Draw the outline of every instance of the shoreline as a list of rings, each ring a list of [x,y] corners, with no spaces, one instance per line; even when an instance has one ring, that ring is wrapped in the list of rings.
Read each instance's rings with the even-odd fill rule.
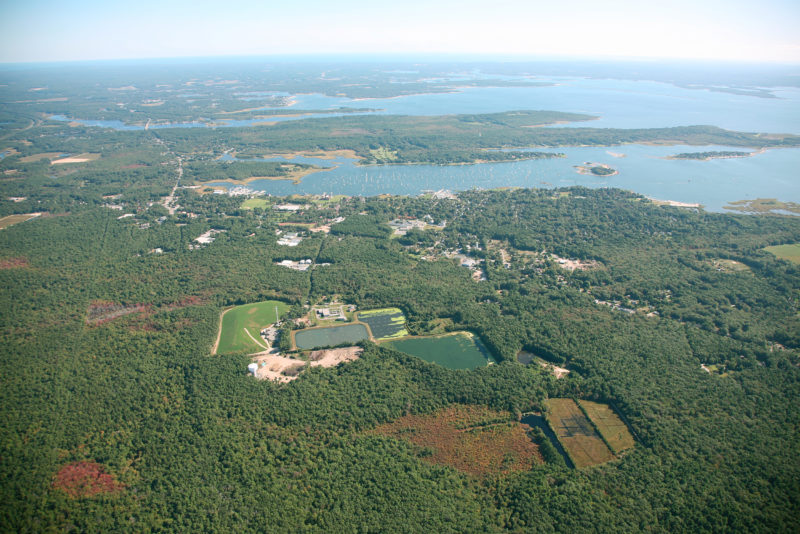
[[[427,165],[440,167],[455,166],[461,166],[487,164],[498,164],[549,159],[565,159],[567,154],[559,153],[553,153],[552,157],[538,157],[520,158],[504,160],[482,160],[480,159],[468,162],[435,163],[431,162],[403,162],[367,163],[355,162],[354,165],[365,167],[382,166],[400,166]]]
[[[656,205],[665,206],[677,207],[702,209],[703,205],[699,203],[692,203],[670,200],[662,200],[651,197],[645,197]]]
[[[697,158],[677,157],[677,155],[666,156],[661,159],[669,160],[696,161],[709,161],[717,159],[738,159],[750,157],[761,154],[766,153],[769,148],[763,147],[752,152],[733,155],[712,155],[701,158]]]
[[[295,184],[300,184],[304,177],[318,172],[329,171],[339,167],[331,167],[329,168],[315,168],[305,169],[301,171],[295,171],[283,176],[256,176],[240,180],[234,179],[214,180],[203,182],[197,182],[195,183],[205,189],[222,189],[222,186],[213,186],[208,184],[219,183],[228,183],[234,185],[247,185],[253,181],[262,180],[268,180],[277,181],[284,180],[291,181]]]

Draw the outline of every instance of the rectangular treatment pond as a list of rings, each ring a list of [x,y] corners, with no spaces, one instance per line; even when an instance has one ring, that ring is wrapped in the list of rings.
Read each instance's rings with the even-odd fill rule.
[[[402,311],[397,308],[382,308],[384,309],[366,310],[358,313],[358,320],[368,325],[374,338],[380,340],[405,337],[408,333],[405,327],[406,320]]]
[[[330,347],[345,344],[354,344],[358,342],[369,338],[367,330],[365,326],[361,324],[350,324],[341,326],[307,329],[296,332],[295,337],[295,343],[298,349],[306,350],[325,347]]]
[[[396,350],[451,369],[473,369],[479,367],[483,367],[495,362],[488,350],[476,335],[466,332],[457,332],[441,336],[410,338],[387,342],[386,345]]]

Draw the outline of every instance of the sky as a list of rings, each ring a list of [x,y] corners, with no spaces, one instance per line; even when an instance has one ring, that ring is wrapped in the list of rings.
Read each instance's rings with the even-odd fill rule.
[[[142,58],[312,54],[473,54],[534,57],[649,58],[683,58],[740,61],[800,63],[800,0],[662,0],[656,3],[645,0],[408,0],[388,2],[377,0],[134,0],[0,0],[0,63]]]

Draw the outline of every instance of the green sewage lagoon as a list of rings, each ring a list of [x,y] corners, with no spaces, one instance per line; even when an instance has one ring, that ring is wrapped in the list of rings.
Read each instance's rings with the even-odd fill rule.
[[[450,369],[474,369],[478,367],[484,367],[495,362],[488,350],[476,335],[466,332],[459,332],[440,336],[409,338],[386,342],[386,345],[396,350],[422,359],[428,362],[437,364]]]
[[[298,349],[305,350],[327,347],[331,347],[346,344],[354,344],[358,342],[369,338],[366,327],[362,324],[349,324],[341,326],[309,329],[298,331],[295,335],[295,343]]]

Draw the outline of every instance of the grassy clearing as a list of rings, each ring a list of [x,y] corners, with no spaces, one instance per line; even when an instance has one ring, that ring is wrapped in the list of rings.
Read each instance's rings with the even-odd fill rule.
[[[766,247],[764,250],[771,253],[777,257],[777,258],[787,260],[796,264],[800,264],[800,244],[789,244]]]
[[[594,402],[581,400],[580,405],[590,420],[594,423],[598,430],[614,453],[618,454],[623,451],[634,447],[634,440],[626,425],[622,421],[619,417],[608,405]]]
[[[745,272],[750,271],[750,268],[746,265],[740,262],[734,260],[726,259],[717,259],[713,260],[710,260],[711,266],[716,270],[720,272]]]
[[[29,163],[39,161],[43,159],[53,160],[60,157],[65,153],[59,152],[51,152],[49,153],[43,153],[35,154],[23,157],[18,160],[22,163]]]
[[[265,199],[259,198],[248,198],[242,203],[241,208],[244,209],[251,209],[258,208],[265,209],[269,207],[271,203]]]
[[[475,476],[503,475],[530,470],[533,465],[542,463],[537,445],[528,437],[524,426],[515,421],[511,421],[511,414],[477,406],[451,405],[434,413],[426,415],[407,415],[393,422],[379,426],[369,433],[383,435],[405,440],[420,448],[424,454],[423,459],[429,463],[446,465]]]
[[[279,317],[287,311],[289,305],[278,301],[266,301],[236,307],[225,312],[222,319],[219,343],[216,353],[221,354],[244,350],[254,352],[265,350],[266,344],[260,336],[260,332],[263,327],[277,322],[276,307],[277,307]]]
[[[307,200],[313,204],[324,207],[339,204],[343,199],[348,198],[346,195],[334,195],[329,198],[325,198],[313,196]]]
[[[572,399],[548,399],[547,404],[548,412],[547,417],[548,421],[576,467],[581,468],[608,462],[614,458],[610,450],[595,431],[591,423]]]
[[[0,230],[7,228],[11,226],[31,219],[39,216],[39,213],[31,213],[27,214],[19,214],[11,215],[0,218]]]
[[[378,163],[386,162],[392,162],[398,159],[397,151],[392,151],[385,147],[379,147],[381,148],[369,150],[371,154]]]

